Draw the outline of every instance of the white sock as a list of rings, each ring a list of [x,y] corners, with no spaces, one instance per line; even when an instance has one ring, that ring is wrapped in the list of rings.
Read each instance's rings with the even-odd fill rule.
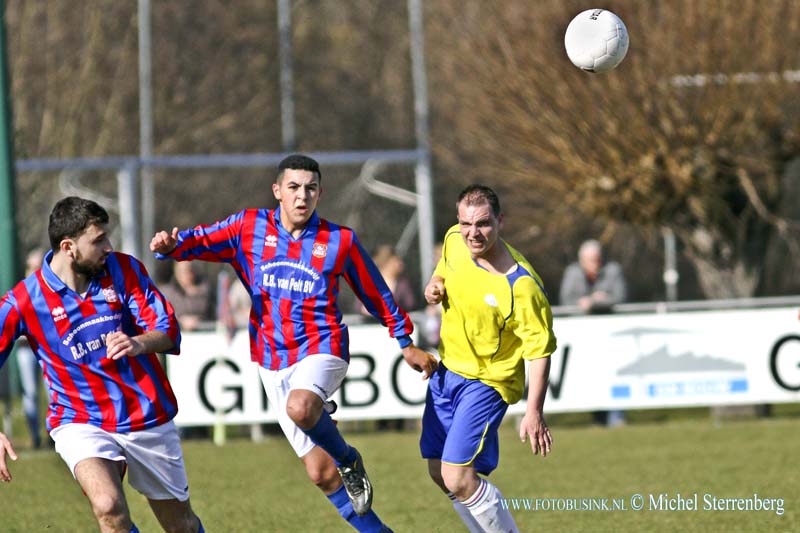
[[[502,495],[499,490],[485,479],[481,478],[479,486],[475,493],[462,503],[469,511],[472,516],[486,533],[519,533],[509,509],[502,509],[501,503]]]
[[[454,494],[449,491],[447,494],[451,501],[455,510],[459,516],[466,525],[470,533],[484,533],[482,528],[468,510],[463,503],[459,502]]]

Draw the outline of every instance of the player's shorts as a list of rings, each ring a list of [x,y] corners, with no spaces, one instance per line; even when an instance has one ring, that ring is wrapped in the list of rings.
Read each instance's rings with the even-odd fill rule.
[[[473,466],[477,472],[487,475],[497,467],[499,456],[498,429],[508,406],[496,390],[478,380],[465,378],[447,369],[441,363],[435,374],[430,378],[423,417],[420,447],[422,457],[426,459],[439,459],[445,463],[460,466]]]
[[[85,459],[96,458],[126,462],[129,484],[149,499],[156,500],[176,499],[181,502],[189,499],[188,482],[181,449],[178,431],[173,422],[170,421],[157,427],[128,433],[112,433],[92,425],[80,423],[71,423],[56,427],[50,433],[55,443],[55,449],[68,466],[74,477],[76,464]]]
[[[286,406],[290,391],[297,389],[313,391],[325,402],[338,390],[346,375],[349,363],[341,358],[327,354],[317,354],[308,356],[291,366],[277,371],[259,367],[259,374],[269,402],[277,409],[278,422],[298,457],[303,457],[313,449],[315,445],[311,440],[294,422],[287,413]]]

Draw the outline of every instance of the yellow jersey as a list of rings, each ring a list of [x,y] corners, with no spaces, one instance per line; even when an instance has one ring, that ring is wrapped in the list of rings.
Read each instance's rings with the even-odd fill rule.
[[[474,261],[459,231],[459,226],[455,225],[447,231],[443,244],[442,256],[433,274],[444,278],[445,296],[442,302],[441,340],[439,350],[442,361],[448,369],[466,378],[479,380],[497,390],[507,403],[514,404],[522,398],[525,382],[524,359],[530,360],[549,356],[556,350],[556,339],[552,329],[552,313],[539,276],[521,254],[502,239],[497,243],[507,247],[517,263],[516,268],[504,275],[491,273]]]

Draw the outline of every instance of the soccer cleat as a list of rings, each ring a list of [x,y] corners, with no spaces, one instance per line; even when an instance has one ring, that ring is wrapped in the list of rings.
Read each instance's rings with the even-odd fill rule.
[[[373,496],[371,484],[366,473],[361,454],[353,447],[356,457],[352,463],[337,467],[345,488],[347,494],[352,504],[354,511],[360,516],[367,514],[371,508]]]

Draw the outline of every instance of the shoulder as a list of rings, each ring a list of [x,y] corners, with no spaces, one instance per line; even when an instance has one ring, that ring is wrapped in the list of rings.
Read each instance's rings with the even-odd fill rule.
[[[603,268],[604,273],[608,276],[615,276],[615,277],[623,275],[623,271],[621,265],[616,262],[612,261],[605,264]]]

